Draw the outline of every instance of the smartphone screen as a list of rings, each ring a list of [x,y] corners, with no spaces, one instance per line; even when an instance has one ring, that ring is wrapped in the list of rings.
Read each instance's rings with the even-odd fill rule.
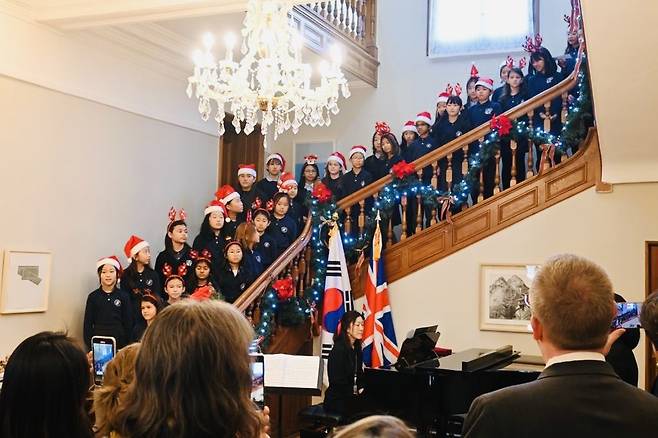
[[[94,379],[97,384],[102,383],[103,378],[108,362],[114,357],[116,348],[115,347],[116,343],[113,337],[93,337],[92,340],[93,362],[94,366]]]
[[[260,355],[252,355],[252,361],[251,365],[252,375],[252,386],[251,397],[252,401],[262,409],[265,403],[264,392],[264,356]]]
[[[640,315],[642,303],[640,302],[624,302],[620,303],[616,303],[617,310],[617,314],[612,324],[612,328],[640,328],[641,326],[639,317]]]

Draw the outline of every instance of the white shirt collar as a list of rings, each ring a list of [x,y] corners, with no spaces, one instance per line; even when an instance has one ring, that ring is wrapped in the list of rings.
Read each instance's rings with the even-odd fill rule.
[[[558,363],[562,363],[569,362],[590,360],[597,361],[605,361],[604,357],[601,353],[588,351],[582,351],[580,352],[573,352],[560,355],[554,357],[547,361],[546,368]]]

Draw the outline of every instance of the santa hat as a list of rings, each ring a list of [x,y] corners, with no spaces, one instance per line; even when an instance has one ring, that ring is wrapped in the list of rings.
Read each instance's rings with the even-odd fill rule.
[[[304,157],[305,161],[305,164],[311,165],[316,164],[317,160],[318,160],[318,156],[314,154],[310,154]]]
[[[281,176],[277,184],[278,188],[280,192],[288,193],[289,189],[293,186],[297,186],[298,184],[293,175],[288,172],[284,172]]]
[[[426,123],[426,124],[432,126],[431,115],[429,112],[422,112],[418,114],[416,118],[415,123]]]
[[[204,217],[209,214],[213,212],[221,212],[224,217],[228,216],[227,215],[227,211],[225,205],[221,202],[216,200],[212,200],[207,206],[204,210]]]
[[[403,134],[408,131],[410,131],[416,133],[417,133],[417,130],[414,121],[410,121],[412,120],[406,122],[402,129],[402,134]]]
[[[256,166],[253,164],[239,164],[238,166],[238,170],[237,172],[238,176],[244,174],[252,175],[255,179],[257,176]]]
[[[367,149],[366,148],[365,146],[361,145],[356,145],[352,147],[349,153],[349,158],[350,160],[355,153],[361,153],[365,159]]]
[[[280,170],[284,171],[285,170],[286,162],[282,154],[277,153],[273,153],[269,155],[268,155],[266,159],[266,164],[270,162],[270,160],[274,159],[278,160],[281,164],[282,165],[282,169]]]
[[[148,242],[132,234],[124,246],[124,252],[127,258],[130,262],[135,255],[142,249],[150,246]]]
[[[448,99],[451,95],[448,89],[447,89],[438,94],[437,103],[446,103]]]
[[[327,162],[329,162],[333,161],[341,165],[343,170],[346,169],[346,162],[345,158],[343,154],[337,151],[335,152],[334,152],[327,158]]]
[[[103,266],[107,264],[108,264],[115,267],[119,273],[123,270],[122,269],[119,259],[114,255],[111,256],[105,257],[104,257],[98,260],[96,264],[96,268],[97,270]]]
[[[472,63],[471,71],[470,72],[470,76],[473,77],[477,77],[479,74],[479,72],[474,63]]]
[[[478,86],[482,86],[490,90],[491,91],[493,91],[494,85],[494,80],[490,78],[480,77],[478,81],[476,83],[476,87]]]
[[[230,202],[235,199],[240,197],[239,193],[235,191],[233,187],[229,185],[224,185],[218,189],[215,195],[220,202],[226,206]]]

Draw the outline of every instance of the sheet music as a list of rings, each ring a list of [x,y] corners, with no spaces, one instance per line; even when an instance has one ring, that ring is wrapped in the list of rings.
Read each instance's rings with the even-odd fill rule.
[[[265,387],[296,388],[318,389],[320,365],[320,357],[314,356],[306,356],[279,354],[264,354],[265,372]]]

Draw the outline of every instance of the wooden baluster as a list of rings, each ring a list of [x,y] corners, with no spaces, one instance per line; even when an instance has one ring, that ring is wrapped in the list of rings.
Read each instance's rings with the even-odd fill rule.
[[[447,189],[450,193],[452,190],[452,182],[453,178],[452,163],[452,153],[449,153],[447,157],[446,181]]]
[[[462,174],[465,179],[467,172],[468,174],[468,145],[465,145],[462,149],[463,153],[462,168]]]
[[[438,183],[440,170],[438,167],[438,161],[434,161],[432,164],[432,171],[433,171],[431,180],[431,184],[434,189],[438,189]]]
[[[359,203],[360,209],[360,213],[359,213],[357,225],[358,225],[358,231],[359,235],[362,235],[364,231],[365,225],[365,200],[361,200]]]
[[[545,114],[544,123],[544,131],[548,133],[551,129],[551,114],[550,109],[551,103],[550,101],[544,104],[544,116]]]
[[[550,168],[552,164],[547,152],[544,151],[548,150],[551,146],[550,144],[541,144],[540,147],[542,151],[542,155],[543,157],[546,153],[546,159],[545,159],[541,169],[540,168],[538,172],[543,173]]]
[[[292,276],[294,292],[296,293],[298,290],[298,282],[300,274],[299,269],[299,256],[297,256],[293,259],[293,263],[291,275]]]
[[[482,161],[482,166],[479,172],[479,193],[477,199],[478,202],[480,202],[484,199],[483,195],[484,189],[484,169],[486,165],[486,162]],[[479,142],[478,151],[481,152],[482,147],[484,140],[482,136],[478,141]]]
[[[420,193],[419,192],[416,198],[417,204],[416,226],[415,231],[416,234],[423,230],[423,225],[422,203],[422,199]]]
[[[494,186],[493,193],[494,195],[500,192],[500,188],[501,174],[500,170],[501,160],[501,153],[500,148],[498,148],[495,153],[495,171]]]
[[[402,233],[401,234],[401,241],[406,239],[407,237],[407,217],[406,219],[407,213],[407,197],[406,195],[402,195],[400,204],[401,204],[402,215],[401,220]]]
[[[387,243],[390,245],[394,244],[393,243],[393,217],[392,214],[389,218],[388,224],[387,237]]]
[[[569,96],[568,92],[564,92],[562,95],[562,103],[561,120],[562,124],[566,123],[568,112],[568,102]]]
[[[349,206],[345,208],[345,214],[346,214],[344,227],[346,235],[351,233],[351,221],[352,223],[351,214],[351,207]]]
[[[358,9],[358,0],[351,0],[352,8],[352,19],[351,34],[354,39],[357,40],[358,23],[359,21],[358,12],[357,7]]]
[[[517,144],[515,140],[511,139],[510,142],[511,156],[512,154],[511,161],[511,172],[510,187],[516,185],[517,181],[516,177],[517,175],[516,159],[517,149]]]
[[[432,226],[438,223],[438,213],[440,210],[440,204],[437,209],[433,207],[431,213],[430,226]]]
[[[526,178],[531,178],[534,174],[534,164],[533,155],[535,154],[533,141],[529,139],[528,142],[528,154],[527,163]],[[528,128],[532,133],[533,128],[533,124],[534,110],[530,110],[527,114],[529,119],[528,124]]]
[[[326,19],[328,12],[329,3],[328,1],[319,2],[321,3],[321,8],[320,15],[324,18]]]
[[[365,21],[366,9],[365,0],[359,0],[359,10],[358,31],[358,38],[359,42],[363,44],[365,40]]]
[[[365,37],[364,44],[367,52],[376,58],[378,51],[376,41],[376,29],[377,15],[376,0],[367,0],[366,4],[365,23]]]
[[[333,0],[333,7],[334,11],[333,16],[333,24],[337,27],[341,26],[340,25],[340,16],[342,8],[340,2],[341,4],[341,0]]]
[[[308,244],[304,251],[304,255],[305,265],[309,267],[306,271],[306,284],[310,286],[312,282],[312,271],[310,262],[311,262],[312,253],[312,249],[310,244]]]
[[[303,257],[304,251],[301,251],[298,263],[299,270],[298,291],[302,293],[305,289],[306,280],[306,272],[307,268],[305,258]]]

